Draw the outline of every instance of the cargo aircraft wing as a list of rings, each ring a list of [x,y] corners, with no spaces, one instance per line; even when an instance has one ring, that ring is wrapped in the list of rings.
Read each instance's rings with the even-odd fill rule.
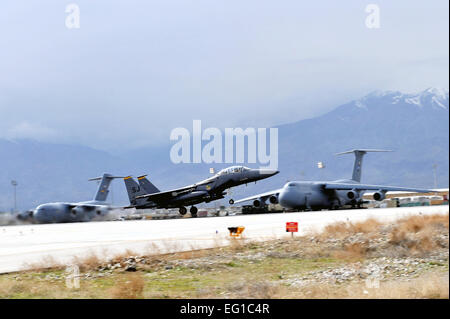
[[[386,192],[391,191],[403,191],[423,193],[433,192],[433,190],[429,189],[412,188],[380,185],[361,184],[345,183],[323,183],[323,189],[344,190],[378,190]]]
[[[268,198],[273,195],[278,196],[278,195],[282,190],[283,189],[279,189],[275,190],[259,194],[241,199],[234,202],[234,204],[253,200],[258,199],[262,199],[264,202]]]

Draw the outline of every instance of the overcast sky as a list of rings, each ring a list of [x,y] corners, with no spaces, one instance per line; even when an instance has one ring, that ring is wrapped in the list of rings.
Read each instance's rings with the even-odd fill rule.
[[[0,138],[32,138],[45,141],[77,143],[110,150],[169,142],[170,129],[181,126],[191,128],[193,119],[201,119],[205,126],[226,127],[267,127],[319,115],[338,105],[378,89],[390,89],[411,92],[434,86],[448,89],[449,67],[448,1],[360,1],[190,0],[114,1],[110,0],[32,1],[1,1],[0,8]],[[380,9],[380,29],[366,28],[366,5],[376,3]],[[66,28],[66,5],[76,3],[80,10],[80,29]]]

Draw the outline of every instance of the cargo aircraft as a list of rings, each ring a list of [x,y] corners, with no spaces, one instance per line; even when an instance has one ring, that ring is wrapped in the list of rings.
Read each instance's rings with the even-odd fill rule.
[[[365,149],[355,149],[346,152],[338,153],[335,155],[349,154],[354,153],[355,159],[352,178],[332,181],[291,181],[285,184],[282,188],[237,200],[233,203],[239,203],[252,201],[254,207],[261,207],[267,204],[267,201],[272,204],[279,204],[286,209],[305,210],[338,209],[349,204],[352,208],[360,208],[364,202],[363,197],[364,192],[369,190],[374,191],[373,195],[373,199],[377,201],[382,201],[388,191],[432,192],[430,189],[411,188],[381,185],[361,184],[361,173],[363,156],[368,152],[390,152],[385,150]]]
[[[71,203],[72,202],[58,202],[41,204],[34,210],[29,211],[28,214],[32,221],[39,223],[53,223],[89,221],[95,218],[105,217],[111,210],[116,208],[105,202],[109,193],[108,189],[112,180],[116,178],[124,178],[121,176],[115,176],[105,173],[103,176],[89,179],[91,181],[101,181],[93,200],[88,201]]]

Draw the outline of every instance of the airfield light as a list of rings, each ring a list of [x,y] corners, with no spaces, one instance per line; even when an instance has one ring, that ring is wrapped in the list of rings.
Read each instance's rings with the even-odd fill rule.
[[[12,187],[13,185],[14,191],[14,212],[18,211],[17,210],[16,199],[16,188],[18,184],[18,182],[14,180],[12,180],[11,183]]]
[[[323,169],[325,168],[325,164],[321,161],[319,161],[318,163],[317,161],[317,166],[320,170],[321,174],[320,172],[320,178],[323,179]]]
[[[437,166],[438,166],[437,164],[433,164],[432,167],[433,167],[434,181],[434,188],[437,189]]]

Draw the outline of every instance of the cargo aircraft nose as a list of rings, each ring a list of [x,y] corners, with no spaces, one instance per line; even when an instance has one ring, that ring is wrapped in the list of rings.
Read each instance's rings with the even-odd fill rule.
[[[300,207],[304,205],[305,205],[305,196],[302,192],[297,189],[297,184],[294,182],[289,182],[284,186],[278,197],[279,203],[284,207],[292,209]]]
[[[48,217],[48,213],[45,207],[37,207],[37,208],[34,212],[33,217],[36,221],[40,222],[44,222],[47,221]]]
[[[300,203],[299,202],[298,194],[293,193],[295,192],[283,190],[279,195],[278,199],[281,206],[291,209],[295,208],[295,207],[299,206]]]

